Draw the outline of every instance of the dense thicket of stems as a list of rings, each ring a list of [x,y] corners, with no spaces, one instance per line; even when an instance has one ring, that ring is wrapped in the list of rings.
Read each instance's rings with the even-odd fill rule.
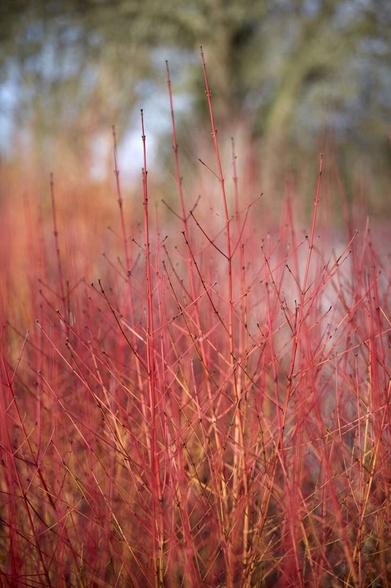
[[[387,586],[390,578],[390,416],[390,274],[383,243],[376,248],[368,224],[359,235],[349,224],[345,245],[335,241],[327,224],[327,208],[321,208],[327,164],[321,157],[309,234],[301,233],[296,212],[298,200],[290,185],[280,225],[270,232],[264,221],[263,200],[251,194],[238,165],[241,157],[233,140],[227,170],[217,132],[205,59],[201,54],[212,141],[211,155],[202,167],[209,187],[191,204],[183,184],[170,71],[166,65],[178,207],[170,201],[171,218],[163,221],[152,204],[160,200],[148,178],[147,135],[141,115],[143,166],[138,204],[143,224],[130,219],[119,179],[115,130],[114,138],[114,169],[120,232],[114,230],[110,253],[102,233],[89,229],[89,217],[79,229],[68,221],[51,178],[52,218],[49,222],[30,198],[28,205],[10,207],[0,220],[9,252],[2,260],[0,397],[1,489],[0,572],[3,586],[129,586],[140,587],[257,586]],[[21,256],[29,262],[15,287],[14,271]],[[100,261],[92,261],[89,254],[104,243],[105,252]]]

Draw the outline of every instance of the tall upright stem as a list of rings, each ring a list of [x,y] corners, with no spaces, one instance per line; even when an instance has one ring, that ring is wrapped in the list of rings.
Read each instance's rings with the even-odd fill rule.
[[[235,403],[234,430],[233,467],[233,501],[236,502],[238,497],[240,480],[242,479],[245,494],[247,491],[246,469],[244,466],[244,438],[239,393],[237,383],[237,364],[235,356],[234,329],[234,311],[233,288],[232,261],[232,250],[230,224],[230,220],[225,183],[221,159],[219,144],[217,138],[217,132],[205,59],[203,48],[200,48],[205,90],[208,106],[212,139],[217,167],[217,172],[223,204],[225,219],[226,245],[227,254],[228,286],[229,309],[228,316],[228,330],[230,363],[233,380]],[[229,566],[227,572],[227,587],[233,586],[233,577],[234,573],[232,557],[232,545],[230,541],[228,544],[228,552]]]
[[[151,420],[150,431],[150,450],[151,484],[153,516],[153,556],[155,575],[155,588],[162,588],[164,584],[163,539],[162,510],[161,511],[162,500],[157,442],[157,397],[154,352],[154,324],[153,301],[152,272],[151,265],[149,220],[148,195],[148,180],[147,157],[143,110],[141,110],[141,119],[143,154],[143,167],[142,171],[143,185],[144,227],[146,264],[145,268],[147,307],[147,356],[148,388]]]

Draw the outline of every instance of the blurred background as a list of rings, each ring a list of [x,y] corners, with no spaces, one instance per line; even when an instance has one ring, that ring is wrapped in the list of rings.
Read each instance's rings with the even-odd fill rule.
[[[218,127],[223,145],[228,145],[231,135],[236,138],[239,157],[253,163],[241,172],[266,189],[277,189],[282,197],[285,178],[304,183],[316,173],[319,151],[324,151],[335,166],[349,202],[363,199],[372,215],[383,215],[389,212],[391,80],[390,71],[391,36],[391,3],[387,0],[2,0],[0,7],[0,149],[3,191],[5,178],[12,174],[27,184],[46,185],[50,169],[70,183],[100,185],[112,176],[112,124],[118,129],[121,170],[130,185],[141,169],[139,108],[145,109],[151,168],[155,169],[155,181],[163,186],[172,173],[169,108],[164,63],[168,58],[172,72],[179,140],[187,175],[194,171],[210,137],[199,52],[201,42],[205,49]]]

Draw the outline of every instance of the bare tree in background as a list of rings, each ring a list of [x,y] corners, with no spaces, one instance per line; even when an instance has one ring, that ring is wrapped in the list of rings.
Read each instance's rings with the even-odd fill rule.
[[[391,11],[387,0],[167,0],[87,0],[49,1],[4,0],[0,9],[1,74],[4,81],[13,75],[17,82],[21,101],[18,105],[19,125],[28,122],[35,136],[48,136],[53,127],[65,132],[64,139],[73,143],[78,160],[96,130],[107,128],[115,121],[122,130],[127,130],[130,114],[149,82],[148,91],[156,91],[163,82],[163,64],[166,56],[174,55],[180,69],[186,73],[180,84],[193,99],[193,114],[203,117],[206,113],[197,53],[200,42],[205,46],[219,127],[228,131],[234,122],[245,119],[254,137],[261,137],[272,169],[285,141],[290,140],[297,144],[327,127],[334,128],[340,136],[361,151],[383,157],[387,149],[387,126],[391,106],[388,70],[390,59]]]

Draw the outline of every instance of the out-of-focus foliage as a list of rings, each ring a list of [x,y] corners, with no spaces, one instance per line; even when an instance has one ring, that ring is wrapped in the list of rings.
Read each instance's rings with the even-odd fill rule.
[[[28,123],[36,137],[49,136],[53,126],[65,132],[64,140],[72,141],[78,158],[96,132],[116,122],[122,130],[126,130],[135,104],[145,95],[161,91],[165,58],[173,59],[178,71],[184,72],[179,85],[187,94],[194,113],[206,114],[197,52],[200,42],[205,46],[219,124],[224,129],[235,121],[245,120],[255,136],[261,137],[271,153],[278,153],[281,142],[288,138],[302,148],[322,130],[331,128],[337,139],[354,145],[354,152],[375,154],[378,159],[386,159],[389,117],[391,112],[390,51],[391,10],[388,0],[224,0],[110,0],[3,0],[0,8],[1,64],[2,81],[14,79],[20,100],[15,108],[20,122]]]

